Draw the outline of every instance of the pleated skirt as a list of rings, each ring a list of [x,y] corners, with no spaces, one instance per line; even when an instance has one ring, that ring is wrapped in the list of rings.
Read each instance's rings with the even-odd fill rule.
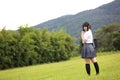
[[[94,48],[92,44],[90,43],[84,43],[82,47],[81,56],[83,58],[91,58],[96,57],[96,53]]]

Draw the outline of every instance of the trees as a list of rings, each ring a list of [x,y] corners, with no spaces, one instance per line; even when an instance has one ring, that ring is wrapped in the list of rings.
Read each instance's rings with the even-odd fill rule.
[[[54,31],[50,32],[46,29],[44,29],[41,31],[32,27],[26,25],[24,26],[19,27],[18,31],[9,31],[5,30],[5,28],[0,31],[0,69],[3,69],[15,67],[25,66],[37,64],[52,62],[58,61],[65,60],[69,59],[74,48],[74,39],[63,30],[58,31]]]
[[[4,68],[14,67],[15,62],[14,61],[14,57],[16,53],[16,43],[17,43],[15,38],[14,35],[15,37],[15,32],[11,31],[4,30],[6,29],[4,28],[3,28],[0,33],[0,69],[6,69]]]
[[[114,24],[110,24],[102,27],[96,31],[95,39],[96,38],[97,38],[99,43],[99,50],[102,51],[107,51],[116,50],[120,50],[118,47],[120,46],[119,42],[120,40],[119,33],[120,35],[120,24],[118,24],[112,23]]]
[[[66,60],[69,59],[74,48],[75,47],[73,43],[74,42],[74,38],[73,38],[69,35],[68,34],[67,35],[65,31],[61,29],[59,32],[54,32],[53,30],[51,38],[51,43],[53,50],[55,58],[55,62],[56,61]]]
[[[113,36],[113,40],[112,38],[113,45],[115,49],[116,50],[120,50],[120,30],[116,31],[114,31]]]

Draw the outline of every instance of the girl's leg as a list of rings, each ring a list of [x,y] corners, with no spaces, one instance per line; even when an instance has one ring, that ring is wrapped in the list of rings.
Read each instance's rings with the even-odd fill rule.
[[[86,58],[85,61],[86,64],[85,65],[87,74],[90,75],[90,59],[88,58]]]
[[[99,66],[95,57],[93,58],[91,58],[92,63],[93,62],[96,72],[96,74],[99,74]]]

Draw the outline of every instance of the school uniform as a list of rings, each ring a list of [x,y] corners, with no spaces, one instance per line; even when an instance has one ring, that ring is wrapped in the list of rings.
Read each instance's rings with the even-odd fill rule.
[[[85,38],[86,42],[87,43],[83,43],[81,54],[81,57],[84,58],[92,58],[96,56],[96,53],[93,46],[93,38],[92,31],[90,29],[84,33],[83,37]]]

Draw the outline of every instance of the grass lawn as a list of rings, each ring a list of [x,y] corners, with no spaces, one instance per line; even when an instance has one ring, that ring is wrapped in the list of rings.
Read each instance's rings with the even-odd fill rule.
[[[17,68],[6,70],[0,70],[0,80],[120,80],[120,53],[119,51],[117,52],[110,52],[98,53],[97,59],[99,64],[100,70],[100,74],[98,75],[96,75],[94,67],[92,63],[91,64],[91,76],[88,76],[86,73],[85,69],[85,65],[84,60],[79,57],[75,57],[70,59],[71,60],[56,63],[52,63],[39,65],[29,66],[27,67]]]

